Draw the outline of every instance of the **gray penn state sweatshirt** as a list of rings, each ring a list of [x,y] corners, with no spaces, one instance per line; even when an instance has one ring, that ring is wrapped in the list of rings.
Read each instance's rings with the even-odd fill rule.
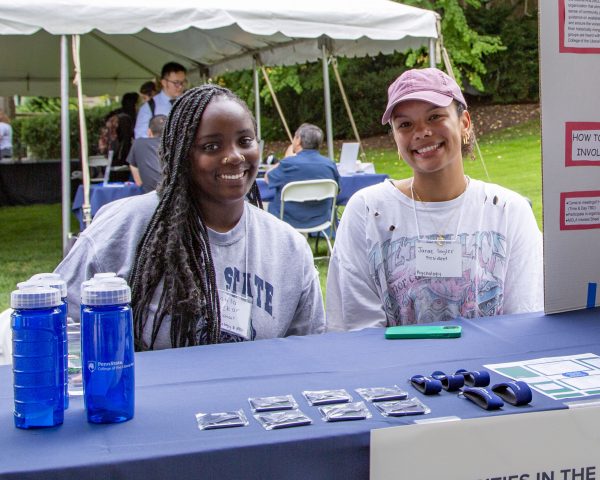
[[[246,202],[242,218],[232,230],[226,233],[219,233],[209,229],[209,238],[214,263],[218,289],[246,297],[251,303],[251,340],[321,333],[325,330],[325,317],[319,279],[310,248],[304,237],[287,224]],[[115,272],[120,277],[128,279],[134,260],[136,248],[158,204],[158,195],[154,191],[143,195],[125,198],[106,205],[98,212],[90,226],[82,232],[74,246],[55,271],[61,274],[68,286],[69,316],[78,322],[80,315],[80,284],[100,272]],[[144,342],[149,346],[153,320],[162,290],[160,284],[153,298],[144,332]],[[169,318],[162,325],[153,349],[171,348]]]

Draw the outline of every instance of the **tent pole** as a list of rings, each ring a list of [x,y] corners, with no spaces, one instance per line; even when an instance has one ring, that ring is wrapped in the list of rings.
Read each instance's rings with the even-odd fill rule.
[[[68,56],[68,41],[66,35],[61,35],[60,42],[61,70],[60,69],[61,81],[60,85],[61,99],[61,161],[62,165],[61,174],[62,192],[61,196],[62,204],[62,242],[63,256],[67,255],[71,227],[70,222],[70,209],[71,205],[70,190],[71,175],[70,170],[70,138],[69,115],[69,84],[68,65],[69,61]]]
[[[90,201],[90,178],[88,158],[88,146],[84,107],[83,103],[82,82],[80,55],[80,36],[75,34],[72,38],[72,48],[73,60],[75,67],[75,81],[77,89],[78,103],[79,130],[80,136],[80,148],[83,188],[84,198],[82,206],[82,215],[85,228],[89,226],[92,219]],[[110,169],[110,160],[109,165],[105,168]]]
[[[435,56],[436,50],[436,39],[430,38],[429,41],[429,65],[432,69],[436,67],[436,54]]]
[[[322,58],[323,74],[324,92],[325,112],[326,130],[328,157],[334,162],[333,134],[332,129],[332,119],[331,106],[330,87],[328,65],[328,53],[326,45],[322,45]]]
[[[255,115],[257,130],[257,137],[259,141],[262,139],[261,128],[261,116],[260,103],[259,80],[259,71],[258,73],[259,66],[255,57],[253,60],[253,79],[254,85],[255,107]]]

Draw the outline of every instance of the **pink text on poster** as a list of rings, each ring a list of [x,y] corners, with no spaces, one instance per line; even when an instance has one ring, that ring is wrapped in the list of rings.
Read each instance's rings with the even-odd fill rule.
[[[560,230],[579,230],[596,229],[600,228],[600,191],[581,191],[579,192],[564,192],[560,194]]]
[[[600,122],[566,122],[565,127],[565,166],[569,167],[574,166],[600,166]]]

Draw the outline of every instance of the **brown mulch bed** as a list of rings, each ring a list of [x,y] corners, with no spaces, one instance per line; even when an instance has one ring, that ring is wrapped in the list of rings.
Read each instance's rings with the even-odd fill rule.
[[[486,105],[473,105],[469,108],[474,126],[475,131],[478,136],[490,132],[513,126],[522,123],[539,118],[540,112],[539,104],[533,104]],[[361,139],[365,148],[395,148],[392,135],[380,135]],[[274,152],[276,156],[280,158],[287,146],[287,142],[281,141],[275,142],[268,142],[265,148],[265,156]],[[342,140],[334,141],[336,150],[341,147]],[[322,152],[327,148],[323,147]],[[354,141],[350,139],[346,141]]]
[[[539,118],[540,114],[539,104],[533,104],[490,105],[475,106],[470,109],[471,115],[474,125],[476,134],[481,135],[493,131],[513,126]]]

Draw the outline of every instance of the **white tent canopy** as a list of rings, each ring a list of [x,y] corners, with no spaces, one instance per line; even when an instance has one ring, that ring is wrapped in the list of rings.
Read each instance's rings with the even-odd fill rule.
[[[163,0],[29,0],[21,2],[0,0],[0,95],[41,95],[62,97],[63,223],[63,248],[68,244],[69,216],[68,108],[67,104],[73,71],[68,64],[66,35],[80,35],[82,93],[88,95],[109,94],[120,95],[128,91],[136,91],[143,82],[158,76],[162,65],[169,61],[176,61],[187,67],[192,84],[200,83],[203,77],[240,69],[255,68],[255,91],[258,85],[257,60],[266,65],[288,65],[323,59],[323,70],[328,154],[333,157],[333,148],[327,60],[329,55],[353,57],[391,53],[427,45],[430,51],[430,64],[434,65],[433,52],[434,41],[438,38],[436,13],[384,0],[253,0],[178,0],[172,4]],[[83,171],[87,170],[87,152],[82,152]],[[261,114],[257,109],[257,122]]]
[[[119,95],[127,91],[136,91],[143,82],[158,74],[162,65],[168,61],[177,61],[190,69],[192,83],[198,83],[202,74],[215,75],[225,71],[252,68],[254,55],[259,54],[264,65],[287,65],[319,60],[323,54],[319,39],[327,37],[329,54],[352,57],[397,52],[426,45],[430,40],[437,38],[436,13],[384,0],[311,0],[295,1],[255,0],[251,2],[239,0],[180,0],[172,3],[161,0],[104,0],[98,3],[87,0],[30,0],[23,2],[0,0],[0,95],[59,95],[59,35],[81,34],[82,69],[84,90],[86,95],[107,94]]]

